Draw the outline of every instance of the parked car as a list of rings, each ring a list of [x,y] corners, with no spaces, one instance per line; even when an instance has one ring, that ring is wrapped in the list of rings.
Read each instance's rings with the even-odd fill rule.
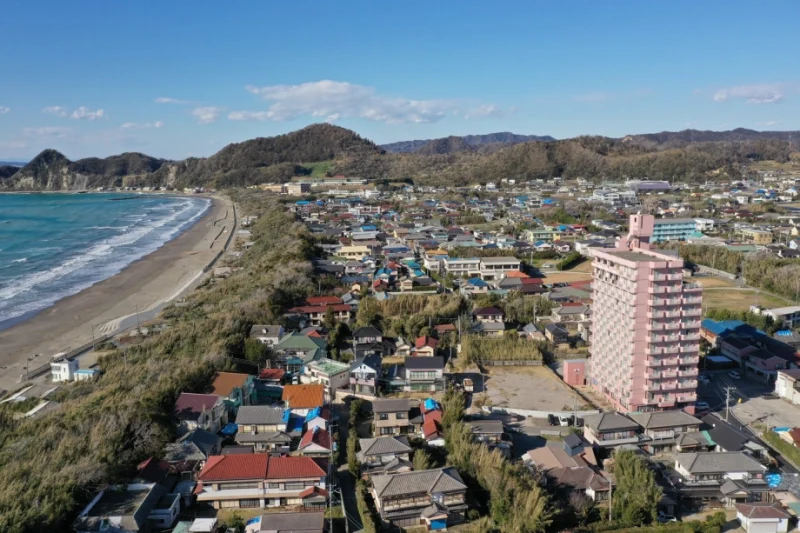
[[[669,514],[665,514],[663,511],[659,511],[657,519],[660,523],[678,522],[677,521],[677,520],[674,516]]]
[[[732,379],[734,380],[738,380],[741,379],[741,376],[739,372],[734,370],[735,371],[732,371],[728,372],[728,376]]]
[[[571,416],[559,416],[558,418],[559,424],[560,426],[565,427],[572,425],[573,420]]]
[[[548,423],[552,426],[558,425],[558,419],[552,414],[548,414]]]
[[[697,411],[706,411],[710,409],[710,407],[708,403],[704,401],[698,401],[695,403],[695,407]]]
[[[710,384],[710,380],[707,375],[700,375],[698,378],[698,383],[701,383],[705,385]]]

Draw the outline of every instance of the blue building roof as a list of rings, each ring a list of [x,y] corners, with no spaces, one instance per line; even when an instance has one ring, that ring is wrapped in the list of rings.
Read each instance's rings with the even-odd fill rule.
[[[296,205],[302,206],[309,205],[311,202],[307,200],[298,200],[296,203]]]
[[[469,285],[476,287],[488,287],[488,283],[487,283],[483,280],[479,278],[470,278],[465,282]]]
[[[229,423],[224,426],[220,432],[224,435],[230,436],[235,435],[238,431],[238,425],[234,423]]]
[[[305,421],[308,422],[319,416],[321,411],[321,407],[315,407],[308,412],[305,418]]]
[[[730,320],[718,321],[711,319],[703,319],[701,323],[701,327],[718,336],[726,336],[734,333],[754,335],[766,335],[765,333],[746,323],[740,320]]]

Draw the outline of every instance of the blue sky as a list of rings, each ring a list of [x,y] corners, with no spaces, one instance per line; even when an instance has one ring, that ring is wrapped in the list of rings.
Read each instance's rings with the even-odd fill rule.
[[[800,69],[795,58],[800,42],[800,3],[795,1],[543,2],[430,1],[248,2],[5,1],[1,7],[4,46],[0,56],[0,158],[30,158],[44,148],[56,148],[73,158],[137,151],[168,158],[209,155],[231,142],[288,132],[315,122],[331,121],[378,142],[504,131],[567,137],[583,134],[618,135],[684,129],[800,129]]]

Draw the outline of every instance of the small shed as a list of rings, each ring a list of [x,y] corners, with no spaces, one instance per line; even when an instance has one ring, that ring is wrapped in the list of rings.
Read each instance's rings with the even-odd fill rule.
[[[576,387],[585,385],[585,375],[586,359],[572,359],[563,361],[563,378],[565,382],[572,387]]]

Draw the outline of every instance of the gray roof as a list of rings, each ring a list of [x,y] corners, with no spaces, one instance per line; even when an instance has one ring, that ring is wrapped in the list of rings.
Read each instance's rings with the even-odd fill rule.
[[[270,425],[282,423],[284,410],[285,409],[262,405],[256,406],[243,406],[239,408],[236,422],[240,425]]]
[[[623,429],[634,429],[638,428],[638,424],[626,416],[616,412],[605,412],[584,417],[584,425],[598,431],[611,431]]]
[[[250,332],[250,337],[266,336],[271,337],[280,337],[281,325],[252,325]]]
[[[192,461],[201,461],[205,460],[213,453],[217,453],[221,444],[223,439],[217,435],[201,428],[197,428],[188,433],[173,443],[167,444],[164,449],[164,459],[169,462]]]
[[[442,356],[426,357],[413,357],[407,356],[404,360],[404,365],[406,369],[413,370],[435,370],[444,369],[444,360]]]
[[[455,468],[451,467],[379,476],[373,476],[372,480],[376,493],[379,497],[400,496],[417,493],[453,492],[466,490],[466,486]]]
[[[235,438],[236,442],[244,444],[264,442],[269,443],[290,443],[292,439],[291,436],[284,432],[279,431],[277,432],[270,432],[254,434],[246,433],[238,433]]]
[[[288,532],[314,531],[323,532],[325,520],[324,512],[286,512],[284,513],[272,513],[261,516],[261,527],[260,531],[266,531],[279,533],[284,532]]]
[[[471,427],[472,433],[483,434],[489,433],[496,434],[502,434],[504,430],[502,421],[498,420],[475,420],[471,421],[467,421],[466,424]]]
[[[676,463],[681,465],[689,472],[693,474],[702,473],[756,472],[762,472],[766,470],[764,466],[751,457],[741,452],[702,452],[698,453],[686,453],[676,455]]]
[[[373,455],[377,455],[403,453],[409,453],[412,449],[409,444],[407,437],[403,436],[385,436],[381,437],[359,439],[361,449],[360,453],[366,456]]]
[[[376,413],[405,412],[409,411],[411,407],[410,400],[406,399],[382,399],[378,400],[374,400],[372,404],[373,412]]]
[[[664,411],[662,412],[638,413],[631,413],[627,415],[645,429],[678,427],[683,426],[699,425],[701,421],[693,416],[681,411]]]

